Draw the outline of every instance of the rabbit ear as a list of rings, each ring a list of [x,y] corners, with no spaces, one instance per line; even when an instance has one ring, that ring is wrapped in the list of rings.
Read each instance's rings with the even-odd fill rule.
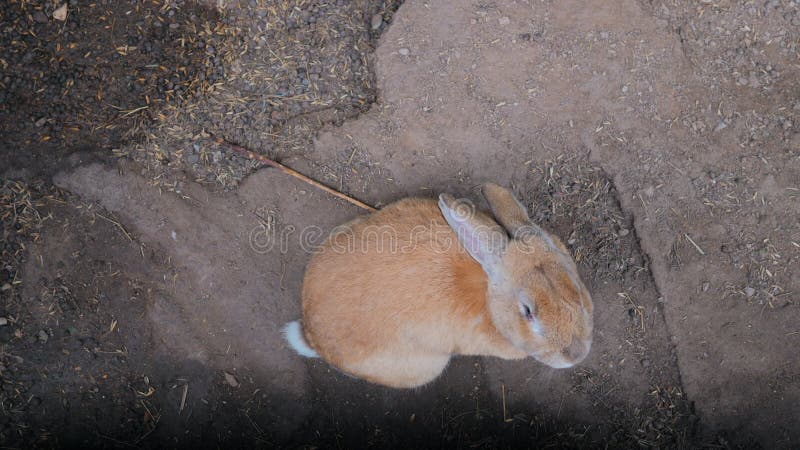
[[[465,200],[457,200],[447,194],[440,194],[438,205],[445,219],[451,228],[456,234],[461,244],[474,259],[479,263],[490,278],[496,277],[499,273],[500,263],[508,241],[507,235],[498,224],[483,214],[476,212],[474,205]]]
[[[511,191],[498,185],[491,183],[487,183],[482,187],[482,192],[488,203],[494,216],[497,220],[507,231],[510,236],[514,239],[518,239],[530,236],[542,237],[543,233],[542,229],[530,221],[527,210],[514,196]]]

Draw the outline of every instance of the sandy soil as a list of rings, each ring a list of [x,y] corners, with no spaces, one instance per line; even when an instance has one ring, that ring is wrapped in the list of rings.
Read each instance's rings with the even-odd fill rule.
[[[740,2],[638,1],[510,1],[462,3],[408,0],[403,4],[272,2],[149,5],[142,11],[188,15],[181,23],[208,23],[200,53],[186,59],[206,77],[218,70],[225,76],[188,93],[179,103],[165,91],[138,121],[116,113],[130,133],[98,135],[103,139],[41,140],[42,127],[63,126],[56,116],[40,124],[37,109],[18,128],[4,122],[2,209],[3,237],[1,356],[0,436],[6,446],[306,446],[499,447],[541,445],[561,447],[797,447],[800,386],[798,283],[800,192],[800,5],[795,1]],[[596,339],[588,360],[571,370],[553,370],[531,361],[509,362],[488,358],[459,358],[431,385],[415,391],[393,391],[344,377],[320,361],[298,359],[281,341],[278,328],[299,315],[299,291],[309,242],[362,211],[283,174],[229,154],[209,133],[246,145],[376,207],[407,195],[431,196],[446,191],[478,199],[476,187],[486,180],[513,186],[540,223],[566,241],[595,300]],[[22,68],[26,51],[4,56]],[[192,27],[168,27],[176,41]],[[82,120],[107,123],[101,109]],[[11,109],[5,101],[5,119],[34,107]],[[3,85],[19,101],[20,83]],[[50,24],[30,11],[29,23]]]

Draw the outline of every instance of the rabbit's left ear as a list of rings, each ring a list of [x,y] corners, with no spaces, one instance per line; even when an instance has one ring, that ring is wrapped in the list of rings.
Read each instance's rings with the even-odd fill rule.
[[[526,209],[515,197],[510,190],[492,183],[487,183],[482,188],[482,192],[487,201],[496,220],[505,228],[510,236],[514,239],[519,239],[531,236],[542,237],[543,235],[541,228],[531,222]]]
[[[479,263],[490,278],[495,278],[499,273],[502,256],[508,243],[508,237],[501,227],[495,222],[483,214],[477,212],[472,204],[463,200],[457,200],[447,194],[442,194],[439,198],[438,205],[446,221],[457,236],[460,243],[475,260]]]

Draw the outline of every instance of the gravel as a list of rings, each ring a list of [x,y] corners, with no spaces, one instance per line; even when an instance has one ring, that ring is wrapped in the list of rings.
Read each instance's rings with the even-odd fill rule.
[[[374,30],[379,30],[383,23],[383,19],[381,14],[374,14],[371,19],[371,29]]]

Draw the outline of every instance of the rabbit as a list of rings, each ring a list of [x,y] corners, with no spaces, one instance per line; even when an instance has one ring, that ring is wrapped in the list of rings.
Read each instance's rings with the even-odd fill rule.
[[[319,357],[349,375],[392,388],[415,388],[431,382],[444,370],[453,355],[478,355],[512,359],[531,357],[553,368],[568,368],[584,360],[592,344],[593,306],[590,295],[580,278],[575,264],[562,242],[532,223],[526,210],[508,189],[488,183],[481,190],[496,220],[445,193],[437,199],[405,198],[335,229],[307,265],[302,288],[302,318],[283,327],[289,347],[305,357]]]

